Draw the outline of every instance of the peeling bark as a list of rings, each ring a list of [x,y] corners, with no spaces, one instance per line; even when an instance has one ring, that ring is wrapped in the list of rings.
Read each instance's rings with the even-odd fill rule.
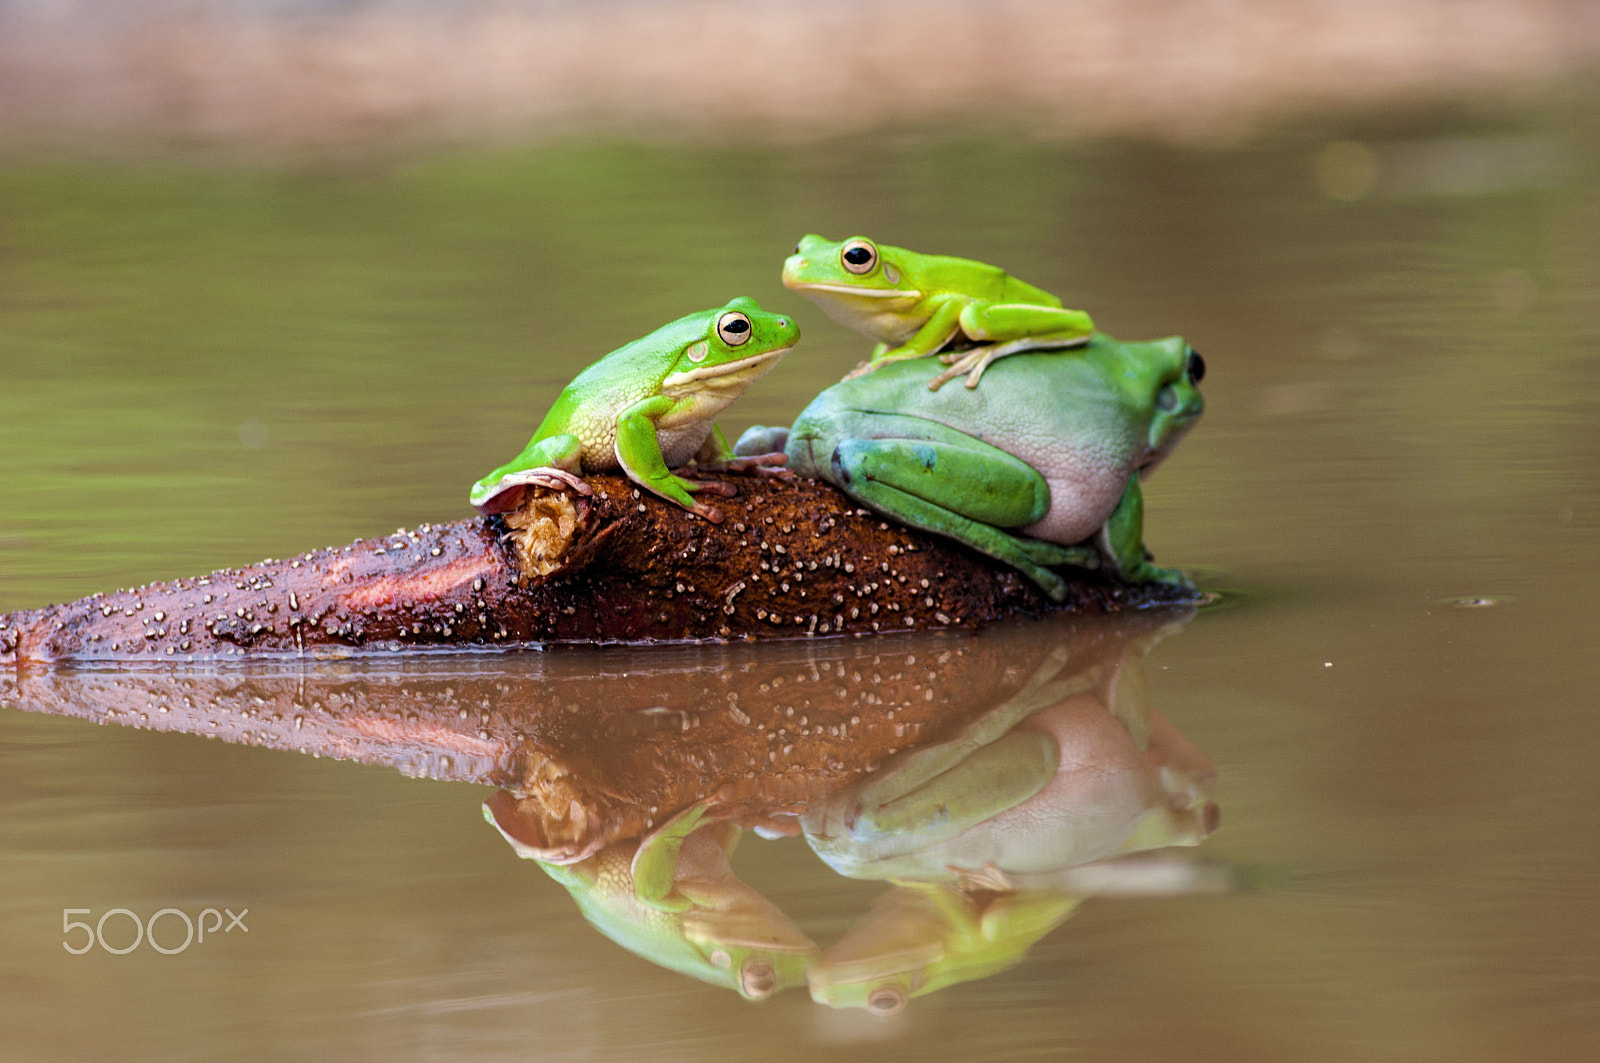
[[[714,526],[613,476],[595,476],[589,499],[536,492],[511,514],[434,524],[345,546],[0,616],[0,664],[286,655],[339,656],[358,650],[494,647],[549,643],[773,638],[977,626],[1010,616],[1065,610],[1096,612],[1185,601],[1181,592],[1159,585],[1128,586],[1085,572],[1059,607],[1017,572],[945,539],[879,520],[824,483],[720,476],[739,487],[739,496],[720,502],[726,520]]]

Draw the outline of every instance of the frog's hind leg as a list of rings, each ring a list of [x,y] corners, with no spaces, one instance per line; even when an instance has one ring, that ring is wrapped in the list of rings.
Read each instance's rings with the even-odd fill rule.
[[[976,388],[985,369],[997,359],[1023,351],[1081,346],[1088,343],[1094,331],[1093,319],[1085,312],[1063,308],[1020,303],[988,303],[979,301],[963,306],[959,319],[962,333],[981,344],[969,351],[944,354],[940,359],[951,367],[928,382],[929,389],[936,391],[955,376],[967,374],[966,388]]]
[[[938,357],[950,367],[929,380],[927,387],[931,391],[935,391],[957,376],[966,375],[965,388],[975,389],[985,370],[997,360],[1008,355],[1035,350],[1054,350],[1086,347],[1090,340],[1088,335],[1064,340],[1050,337],[1031,337],[1000,344],[983,344],[965,351],[942,354]]]
[[[950,430],[951,439],[842,439],[831,457],[832,480],[848,494],[877,511],[909,525],[950,537],[1022,571],[1057,601],[1065,599],[1066,583],[1046,566],[1069,564],[1090,567],[1098,562],[1094,550],[1017,537],[1001,528],[1020,527],[1041,518],[1049,507],[1049,488],[1041,475],[1025,462],[971,437]]]
[[[963,307],[959,316],[962,331],[974,340],[1006,343],[1016,340],[1032,340],[1035,346],[1059,346],[1078,340],[1087,341],[1095,329],[1091,316],[1083,311],[1023,303],[994,303],[975,301]]]
[[[484,514],[503,513],[516,508],[522,501],[527,487],[540,487],[555,491],[570,490],[582,496],[591,496],[594,490],[580,478],[582,445],[575,436],[565,434],[530,443],[518,457],[477,482],[469,495],[469,501]]]

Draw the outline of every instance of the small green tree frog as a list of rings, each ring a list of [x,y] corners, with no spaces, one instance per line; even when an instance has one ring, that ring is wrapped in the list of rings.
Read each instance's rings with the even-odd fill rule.
[[[796,474],[828,480],[867,508],[913,527],[948,536],[1021,570],[1057,601],[1065,598],[1065,583],[1050,567],[1064,564],[1108,570],[1129,582],[1162,581],[1193,589],[1181,572],[1152,566],[1142,544],[1143,506],[1140,482],[1166,457],[1201,415],[1204,361],[1180,338],[1126,344],[1097,333],[1075,358],[1037,352],[1016,354],[992,366],[983,389],[960,397],[921,388],[938,370],[927,360],[903,360],[823,390],[789,429],[756,427],[744,434],[735,452],[751,454],[782,445]]]
[[[579,476],[619,469],[639,486],[715,523],[723,518],[720,509],[695,499],[695,493],[733,494],[729,485],[687,479],[671,470],[692,461],[699,469],[774,472],[785,460],[779,453],[736,458],[712,419],[769,370],[799,341],[799,330],[790,318],[763,310],[753,299],[740,297],[719,308],[688,315],[610,353],[584,370],[562,391],[522,453],[473,485],[469,500],[485,514],[515,509],[528,485],[591,493]]]
[[[1087,313],[1065,308],[1057,297],[987,264],[956,257],[921,254],[856,236],[839,243],[807,234],[783,265],[783,284],[813,300],[834,319],[879,341],[871,356],[845,378],[852,379],[894,362],[937,354],[953,344],[977,343],[970,351],[943,355],[950,368],[929,380],[930,391],[962,373],[967,375],[967,388],[975,388],[984,370],[998,358],[1024,350],[1066,347],[1085,344],[1095,328]]]

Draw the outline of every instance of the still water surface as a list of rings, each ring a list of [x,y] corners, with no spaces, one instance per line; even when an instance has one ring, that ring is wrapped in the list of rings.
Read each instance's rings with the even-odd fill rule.
[[[801,233],[853,234],[993,261],[1085,308],[1120,338],[1183,334],[1207,358],[1207,416],[1147,487],[1147,543],[1228,599],[1165,637],[1144,659],[1149,705],[1213,764],[1222,825],[1196,852],[1249,887],[1219,895],[1089,897],[1010,969],[920,998],[889,1019],[821,1007],[793,989],[761,1004],[648,963],[598,936],[562,889],[480,818],[496,779],[409,779],[393,765],[332,760],[5,708],[0,713],[1,1042],[17,1059],[430,1058],[1164,1058],[1469,1060],[1591,1058],[1600,1047],[1600,802],[1594,779],[1600,531],[1600,199],[1592,109],[1366,129],[1291,129],[1225,150],[1052,146],[984,133],[775,147],[559,142],[518,150],[298,169],[12,160],[0,168],[0,612],[466,515],[465,486],[518,449],[556,390],[590,359],[677,316],[743,294],[796,314],[807,338],[723,423],[780,423],[861,357],[863,344],[778,284],[778,266]],[[837,875],[799,837],[749,838],[734,852],[733,871],[823,946],[841,940],[886,887]],[[174,955],[64,951],[62,909],[248,909],[247,926]],[[653,674],[648,653],[562,651],[497,665],[507,685],[537,688],[551,670]]]

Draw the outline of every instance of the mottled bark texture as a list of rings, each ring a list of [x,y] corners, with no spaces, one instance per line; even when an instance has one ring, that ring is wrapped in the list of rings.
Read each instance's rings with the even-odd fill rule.
[[[715,526],[614,477],[596,476],[591,497],[535,491],[511,514],[432,525],[293,557],[0,616],[0,664],[200,658],[276,654],[338,656],[356,650],[397,650],[414,647],[489,647],[536,643],[774,638],[976,626],[1008,616],[1041,614],[1052,610],[1103,611],[1183,600],[1165,586],[1127,586],[1085,572],[1059,608],[1019,573],[949,541],[879,520],[827,485],[805,480],[727,476],[739,495],[719,502],[726,519]]]

